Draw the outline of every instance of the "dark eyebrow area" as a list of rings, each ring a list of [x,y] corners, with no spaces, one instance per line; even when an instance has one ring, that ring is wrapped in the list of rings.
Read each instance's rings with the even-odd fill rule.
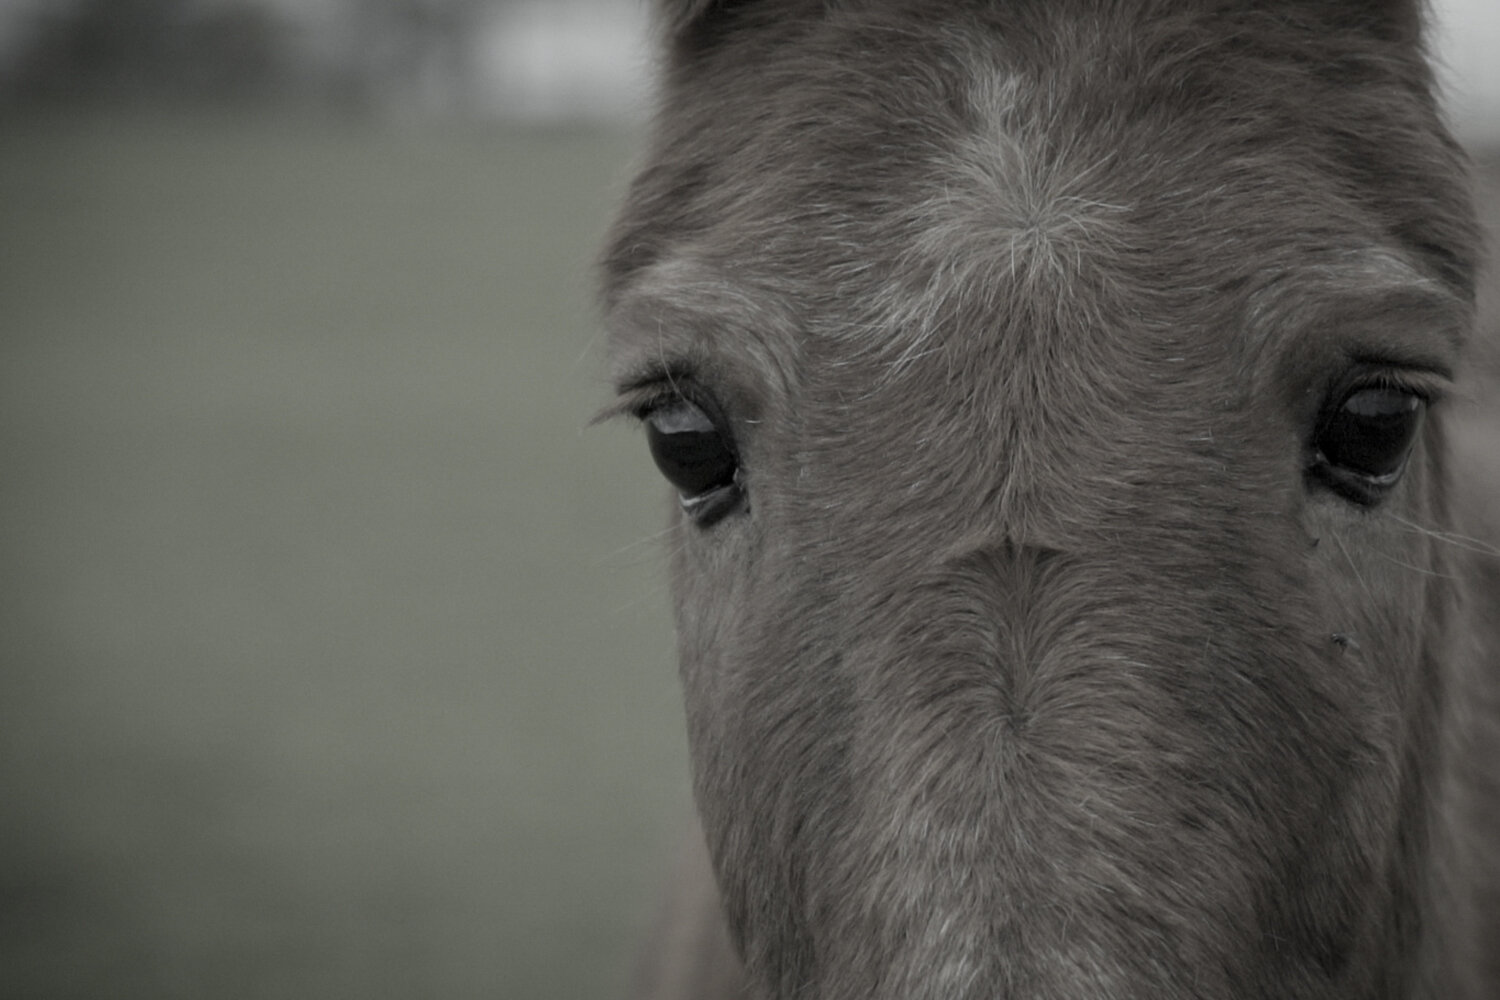
[[[1451,382],[1457,375],[1456,367],[1472,317],[1472,305],[1438,282],[1427,279],[1393,255],[1380,254],[1385,267],[1318,267],[1279,276],[1251,295],[1248,305],[1247,326],[1254,352],[1269,350],[1307,359],[1335,354],[1348,362],[1425,373]]]
[[[736,398],[749,410],[763,394],[782,395],[802,349],[801,329],[790,303],[779,288],[758,286],[752,277],[730,274],[683,251],[632,275],[611,301],[604,316],[610,382],[617,399],[602,410],[596,419],[635,415],[668,393],[712,395],[727,403]]]

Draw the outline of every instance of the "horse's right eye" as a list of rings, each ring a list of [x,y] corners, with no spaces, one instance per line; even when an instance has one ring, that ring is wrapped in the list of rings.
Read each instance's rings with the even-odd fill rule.
[[[1314,441],[1317,451],[1311,471],[1344,498],[1369,507],[1378,502],[1399,481],[1413,446],[1425,408],[1423,396],[1402,387],[1380,384],[1363,386],[1348,393],[1324,419]]]
[[[683,508],[700,527],[712,524],[739,505],[744,497],[739,478],[738,459],[729,434],[699,406],[679,396],[651,410],[643,417],[652,457],[665,478],[679,491]]]

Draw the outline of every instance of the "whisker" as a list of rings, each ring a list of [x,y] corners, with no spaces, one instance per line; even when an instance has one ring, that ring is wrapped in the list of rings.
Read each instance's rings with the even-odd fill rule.
[[[1348,549],[1336,533],[1331,536],[1340,550],[1359,584],[1366,594],[1373,601],[1375,595],[1364,578]]]
[[[1386,512],[1384,518],[1397,524],[1410,532],[1425,536],[1442,543],[1462,550],[1492,557],[1500,558],[1500,548],[1478,538],[1453,532],[1447,532],[1423,526],[1392,513]]]
[[[598,569],[606,567],[621,557],[636,554],[644,550],[649,546],[653,546],[661,539],[667,536],[672,532],[673,528],[669,526],[658,531],[637,538],[614,550],[596,558],[593,564],[593,568]]]
[[[1454,574],[1445,573],[1408,563],[1383,553],[1377,553],[1378,558],[1395,565],[1422,575],[1445,580],[1457,580],[1462,579]]]
[[[627,612],[635,611],[652,601],[667,593],[667,586],[663,582],[656,585],[644,588],[630,599],[621,604],[610,609],[606,620],[623,617]]]

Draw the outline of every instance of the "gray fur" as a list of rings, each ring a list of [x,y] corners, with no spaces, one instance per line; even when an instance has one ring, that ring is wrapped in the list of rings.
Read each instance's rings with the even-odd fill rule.
[[[1434,406],[1403,483],[1375,510],[1360,509],[1306,479],[1308,426],[1354,357],[1400,362],[1441,395],[1471,340],[1477,240],[1461,157],[1435,113],[1414,5],[1406,2],[1202,0],[685,0],[660,6],[668,52],[662,108],[650,149],[604,256],[604,304],[625,408],[643,383],[690,382],[724,409],[739,449],[749,507],[706,529],[676,517],[671,562],[696,798],[735,958],[717,930],[683,931],[716,904],[700,864],[645,975],[651,996],[843,1000],[1500,997],[1495,862],[1500,800],[1488,762],[1500,760],[1496,564],[1464,512],[1493,509],[1459,481],[1487,452],[1451,452],[1452,402]]]

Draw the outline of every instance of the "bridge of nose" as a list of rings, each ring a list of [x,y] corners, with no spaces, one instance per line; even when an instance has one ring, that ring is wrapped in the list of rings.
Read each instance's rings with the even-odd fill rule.
[[[1197,357],[1125,343],[1127,331],[1006,330],[1001,319],[943,333],[925,352],[896,366],[887,361],[814,360],[808,380],[823,403],[805,404],[797,480],[820,495],[810,501],[850,525],[885,526],[900,536],[957,539],[986,533],[993,539],[1057,549],[1097,546],[1097,536],[1139,523],[1143,515],[1199,501],[1226,478],[1225,435],[1201,418],[1188,427],[1178,414],[1204,406],[1183,397],[1211,392],[1225,401],[1234,391],[1222,385],[1227,358]]]

